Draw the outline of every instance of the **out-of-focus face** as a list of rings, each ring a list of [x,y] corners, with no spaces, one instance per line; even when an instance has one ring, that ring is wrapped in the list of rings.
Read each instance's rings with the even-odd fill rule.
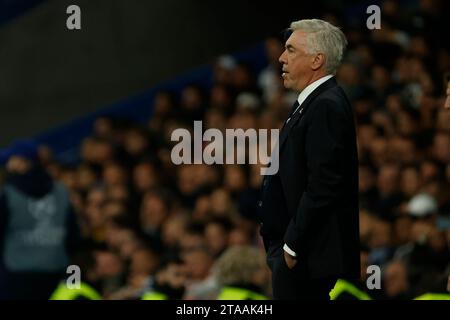
[[[385,272],[384,285],[386,293],[388,296],[393,298],[398,296],[404,293],[408,290],[408,284],[407,271],[406,267],[402,262],[394,262],[390,263],[387,267]]]
[[[211,223],[206,226],[205,231],[205,236],[208,247],[213,254],[216,255],[220,254],[226,247],[228,243],[229,237],[228,233],[218,224],[215,223]]]
[[[436,159],[440,161],[445,163],[449,161],[450,161],[450,135],[446,133],[440,133],[435,135],[433,142],[433,154]]]
[[[398,169],[394,166],[388,165],[384,165],[386,166],[381,167],[378,177],[378,179],[377,183],[381,193],[384,194],[389,194],[393,193],[397,191],[398,181]]]
[[[200,249],[189,251],[184,254],[184,260],[186,264],[187,271],[191,279],[196,280],[204,280],[208,276],[213,263],[212,257],[204,250]]]
[[[139,192],[147,191],[153,187],[157,187],[158,181],[155,169],[152,164],[144,163],[136,165],[133,171],[133,181],[134,185]]]
[[[126,183],[127,179],[127,175],[125,171],[121,166],[114,164],[109,164],[105,166],[103,173],[103,178],[105,182],[106,185],[110,186],[122,184]]]
[[[186,219],[182,216],[171,216],[162,226],[162,239],[164,243],[168,246],[178,246],[183,235],[186,223]]]
[[[301,92],[310,82],[314,73],[311,66],[315,56],[314,54],[308,54],[306,48],[307,34],[296,29],[291,35],[286,42],[284,51],[279,58],[279,62],[282,63],[282,69],[283,71],[282,76],[284,85],[286,88]]]
[[[155,228],[159,228],[162,224],[169,214],[169,210],[164,203],[163,200],[156,196],[151,194],[147,194],[144,198],[141,209],[141,223],[145,226],[150,226]]]
[[[225,170],[225,184],[228,190],[232,192],[236,192],[243,191],[246,187],[246,178],[244,173],[241,167],[237,166],[227,166]]]
[[[96,271],[98,276],[103,277],[112,277],[120,275],[123,271],[124,266],[122,261],[119,256],[111,252],[107,251],[100,251],[95,254],[96,260]]]
[[[448,82],[446,92],[446,98],[444,106],[444,108],[450,112],[450,82]]]
[[[420,177],[419,173],[416,169],[412,168],[407,168],[402,171],[401,178],[401,188],[403,193],[409,197],[411,197],[417,193],[419,189],[421,183],[420,181]]]
[[[157,256],[153,252],[146,250],[142,249],[136,251],[132,254],[131,261],[130,270],[132,274],[137,275],[147,276],[153,274],[158,266],[159,260]]]
[[[389,246],[389,245],[391,241],[391,225],[388,223],[380,220],[376,221],[377,220],[373,221],[372,231],[370,236],[369,245],[372,248],[381,248]]]
[[[374,185],[374,176],[371,170],[367,167],[361,166],[359,169],[359,192],[365,192],[370,190]]]
[[[127,152],[132,155],[138,155],[144,152],[145,151],[149,144],[149,143],[146,137],[142,134],[134,130],[130,130],[125,136],[124,147]]]
[[[237,229],[232,230],[229,235],[229,246],[236,246],[240,245],[242,246],[249,245],[251,244],[251,240],[248,234],[244,230],[236,228]]]
[[[31,165],[31,163],[26,159],[22,157],[18,156],[12,156],[8,161],[6,165],[7,170],[10,172],[14,172],[22,174],[26,172],[30,169]]]
[[[361,251],[360,254],[360,266],[361,264],[360,273],[360,279],[364,280],[367,278],[368,272],[367,274],[367,269],[369,265],[369,256],[368,252],[364,251]]]

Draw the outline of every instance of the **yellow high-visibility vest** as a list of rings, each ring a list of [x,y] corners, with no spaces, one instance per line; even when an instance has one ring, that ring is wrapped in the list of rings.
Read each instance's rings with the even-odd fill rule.
[[[343,293],[347,293],[353,296],[359,300],[372,300],[370,296],[368,294],[361,290],[351,283],[347,281],[339,278],[334,287],[330,293],[330,296],[331,300],[337,300],[338,297]]]
[[[151,292],[147,292],[142,295],[141,300],[168,300],[168,296],[165,294],[153,291],[149,291]]]
[[[247,289],[244,289],[235,287],[225,286],[218,295],[217,300],[265,300],[269,299],[267,297],[263,295]]]
[[[101,300],[101,295],[93,288],[89,285],[83,282],[80,284],[80,288],[76,288],[72,289],[67,286],[65,282],[61,282],[51,296],[49,300],[75,300],[80,297],[90,300]]]
[[[424,294],[419,296],[414,299],[415,300],[450,300],[450,294],[440,293],[426,293]]]

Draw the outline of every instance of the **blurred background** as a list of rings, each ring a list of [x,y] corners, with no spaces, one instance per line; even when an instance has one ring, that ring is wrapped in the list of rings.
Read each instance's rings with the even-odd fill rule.
[[[341,27],[350,44],[336,78],[352,101],[358,133],[362,281],[345,284],[356,288],[365,296],[348,294],[340,298],[412,299],[428,293],[445,294],[450,268],[450,114],[444,107],[450,67],[449,44],[441,34],[449,29],[448,2],[441,0],[375,1],[316,1],[314,8],[294,1],[251,4],[244,1],[132,1],[0,0],[0,144],[1,150],[0,193],[0,298],[39,299],[57,298],[62,299],[199,299],[238,298],[230,288],[240,287],[240,299],[271,298],[270,275],[258,230],[256,209],[262,177],[258,165],[174,165],[170,160],[171,132],[177,128],[192,129],[193,120],[203,120],[203,128],[280,129],[297,94],[283,90],[278,59],[283,50],[283,31],[293,20],[319,17]],[[68,264],[80,265],[84,288],[73,297],[58,285],[64,278]],[[380,265],[382,272],[381,290],[368,290],[365,285],[367,265]],[[66,29],[67,7],[76,3],[81,9],[81,30]],[[377,3],[381,9],[381,30],[368,30],[366,7]]]

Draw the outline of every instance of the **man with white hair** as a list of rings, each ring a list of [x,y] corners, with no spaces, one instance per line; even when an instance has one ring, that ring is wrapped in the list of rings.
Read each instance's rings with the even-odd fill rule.
[[[279,146],[279,170],[277,174],[265,177],[262,189],[262,198],[259,203],[261,232],[267,252],[267,262],[272,271],[273,294],[275,299],[315,299],[328,300],[330,292],[338,278],[360,278],[358,200],[358,164],[355,128],[352,109],[344,92],[337,84],[334,76],[343,56],[347,42],[343,33],[336,27],[325,21],[314,19],[293,22],[289,29],[291,33],[285,44],[285,49],[279,59],[282,64],[284,86],[300,94],[280,133]]]

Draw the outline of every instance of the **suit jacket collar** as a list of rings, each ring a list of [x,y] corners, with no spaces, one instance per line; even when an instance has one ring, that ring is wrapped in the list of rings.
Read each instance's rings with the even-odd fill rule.
[[[337,85],[335,78],[334,76],[323,83],[312,92],[308,96],[304,101],[300,107],[304,109],[301,113],[297,112],[291,119],[287,125],[283,129],[280,135],[279,152],[281,151],[290,131],[296,122],[306,113],[309,106],[316,97],[325,91]]]

